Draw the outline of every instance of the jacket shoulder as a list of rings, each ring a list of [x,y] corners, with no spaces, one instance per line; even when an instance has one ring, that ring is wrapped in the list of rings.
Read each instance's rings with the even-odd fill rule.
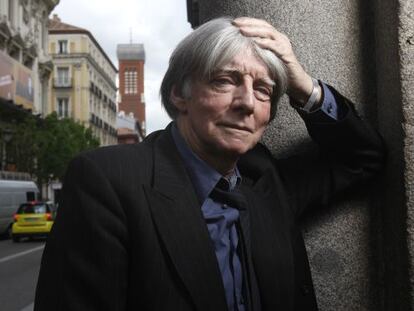
[[[242,175],[246,176],[252,180],[256,180],[260,178],[264,174],[268,172],[275,169],[275,165],[276,161],[272,155],[268,148],[261,143],[258,143],[255,147],[250,150],[245,154],[241,156],[238,162],[238,167]]]
[[[82,152],[76,157],[84,157],[89,159],[98,164],[108,164],[109,161],[112,165],[119,164],[123,164],[127,163],[131,161],[138,163],[144,163],[148,161],[152,157],[153,151],[153,145],[163,131],[158,131],[151,134],[143,141],[139,143],[133,144],[128,144],[114,145],[101,147],[83,152]],[[141,161],[136,161],[138,156]]]
[[[73,159],[72,162],[83,162],[83,168],[88,169],[94,169],[101,172],[105,178],[116,184],[120,183],[121,184],[126,180],[132,181],[145,180],[152,176],[153,162],[153,145],[158,138],[162,131],[158,131],[148,136],[144,141],[137,144],[128,144],[108,146],[82,152]]]

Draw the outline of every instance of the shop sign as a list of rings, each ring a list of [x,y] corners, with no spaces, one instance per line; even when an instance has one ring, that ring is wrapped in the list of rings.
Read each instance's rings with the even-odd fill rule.
[[[21,64],[3,52],[0,52],[0,97],[4,98],[4,99],[13,101],[15,104],[20,105],[27,109],[33,109],[34,103],[33,71]]]
[[[5,99],[8,100],[14,100],[15,86],[14,82],[13,69],[13,60],[5,54],[2,52],[0,52],[0,97]]]

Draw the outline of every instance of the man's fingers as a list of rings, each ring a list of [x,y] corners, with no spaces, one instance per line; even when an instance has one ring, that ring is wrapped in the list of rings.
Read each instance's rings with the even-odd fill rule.
[[[253,25],[264,26],[268,26],[272,27],[267,21],[260,19],[253,18],[247,17],[240,17],[235,19],[234,19],[232,23],[236,26],[246,26]]]
[[[267,36],[272,38],[273,36],[273,32],[277,32],[275,28],[270,24],[263,20],[255,19],[253,18],[243,17],[237,19],[233,21],[233,25],[237,27],[243,32],[247,35],[250,36],[266,37]]]
[[[266,22],[261,20],[254,19],[253,18],[254,22],[239,23],[234,25],[239,28],[242,34],[246,36],[251,37],[268,38],[282,42],[285,41],[289,41],[288,37],[284,33],[280,32],[271,25]],[[242,18],[250,21],[250,18]]]
[[[261,48],[268,49],[272,51],[278,56],[280,56],[276,49],[275,48],[275,44],[274,40],[273,40],[266,38],[262,38],[254,37],[253,39]]]
[[[245,36],[253,38],[261,47],[268,49],[272,51],[279,57],[284,56],[284,53],[288,55],[292,53],[292,47],[290,41],[287,36],[279,32],[273,28],[256,26],[244,27],[244,26],[240,28],[241,33]]]
[[[310,76],[306,73],[296,57],[293,50],[292,45],[288,37],[274,28],[271,24],[263,20],[246,17],[236,18],[232,23],[235,27],[239,28],[242,35],[252,38],[260,48],[269,50],[282,60],[286,67],[288,78],[288,94],[297,100],[302,102],[302,99],[309,97],[309,84],[311,80]]]
[[[294,54],[293,54],[290,43],[286,42],[283,42],[283,44],[279,43],[275,40],[270,39],[266,38],[260,38],[254,37],[253,40],[257,43],[259,47],[272,51],[276,56],[286,63],[295,60]]]
[[[254,25],[256,26],[243,26],[239,27],[240,31],[244,36],[251,37],[256,37],[265,38],[276,39],[278,35],[277,31],[276,31],[272,28],[268,27],[258,26]]]

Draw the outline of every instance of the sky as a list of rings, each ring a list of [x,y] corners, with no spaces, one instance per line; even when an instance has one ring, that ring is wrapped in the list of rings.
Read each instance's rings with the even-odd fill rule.
[[[144,77],[146,108],[147,134],[153,131],[164,128],[171,120],[161,106],[159,95],[159,88],[164,74],[167,68],[169,56],[180,40],[191,31],[191,27],[187,20],[186,0],[118,0],[114,1],[104,0],[61,0],[51,14],[58,14],[62,22],[89,30],[118,69],[118,61],[116,55],[117,44],[130,42],[132,32],[132,43],[143,43],[146,54]]]

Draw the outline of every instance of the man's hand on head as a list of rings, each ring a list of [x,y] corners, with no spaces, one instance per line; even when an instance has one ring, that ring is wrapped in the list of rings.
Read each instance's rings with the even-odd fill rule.
[[[273,26],[264,20],[246,17],[240,17],[233,20],[233,25],[239,28],[241,32],[244,36],[251,37],[260,47],[272,51],[276,56],[280,58],[285,65],[287,70],[288,82],[288,87],[287,94],[296,102],[302,105],[306,103],[312,92],[313,86],[312,78],[306,72],[298,61],[292,47],[292,45],[288,37],[274,28]],[[321,102],[321,91],[319,88],[319,98],[317,98],[317,102]]]

